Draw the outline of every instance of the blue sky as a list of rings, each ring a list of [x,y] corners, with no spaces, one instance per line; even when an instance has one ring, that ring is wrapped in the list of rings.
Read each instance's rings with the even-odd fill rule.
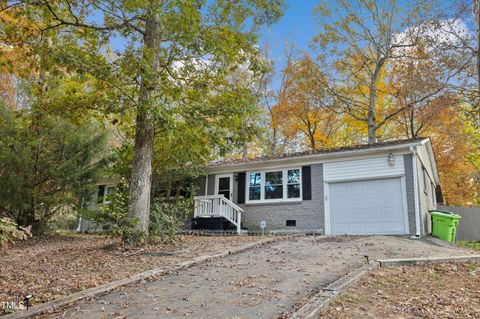
[[[280,21],[273,25],[262,27],[260,37],[260,45],[263,49],[267,43],[270,50],[269,57],[275,63],[276,75],[275,80],[273,84],[273,88],[278,88],[280,84],[281,71],[285,64],[285,60],[283,56],[283,51],[287,42],[294,43],[297,49],[302,50],[309,50],[309,45],[313,36],[315,35],[315,20],[313,14],[314,7],[319,4],[319,0],[284,0],[287,6]],[[122,50],[126,42],[120,37],[115,37],[111,44],[115,50]],[[95,13],[93,21],[99,21],[103,19]]]
[[[271,26],[262,28],[260,43],[263,48],[267,42],[270,50],[270,58],[275,62],[276,75],[273,87],[278,88],[280,80],[280,72],[286,63],[283,57],[283,51],[287,42],[293,42],[298,49],[303,50],[309,50],[309,45],[312,38],[315,34],[316,23],[313,14],[313,9],[320,2],[317,0],[286,0],[287,6],[283,16],[279,22]]]
[[[293,43],[298,50],[311,51],[310,46],[312,39],[318,32],[318,22],[315,18],[313,12],[315,6],[319,4],[320,0],[284,0],[287,6],[282,17],[279,22],[270,26],[265,26],[261,29],[259,45],[264,48],[268,45],[269,54],[269,58],[274,62],[276,74],[272,86],[273,89],[278,89],[280,85],[281,71],[285,65],[284,51],[286,43]],[[112,46],[117,49],[123,46],[124,42],[120,38],[116,38]],[[440,1],[439,3],[445,9],[452,5],[452,1]],[[398,4],[405,5],[415,3],[404,0],[399,0]],[[334,7],[336,6],[335,0],[330,0],[330,4]],[[99,17],[94,18],[99,20]]]
[[[281,71],[285,65],[285,60],[283,51],[287,42],[295,44],[296,49],[309,51],[311,52],[310,46],[312,39],[318,32],[318,22],[314,16],[313,11],[316,5],[320,4],[320,0],[284,0],[287,5],[284,15],[278,23],[268,27],[263,27],[260,36],[260,44],[263,49],[267,43],[269,50],[269,56],[274,63],[276,73],[272,88],[278,89],[280,85],[281,75]],[[452,1],[439,0],[436,4],[448,13],[452,8],[457,9]],[[414,5],[416,1],[400,0],[396,3],[405,9],[409,6]],[[473,28],[472,22],[469,15],[468,18],[471,21],[463,21],[467,24],[467,28]],[[330,3],[334,9],[336,6],[335,0],[330,0]]]

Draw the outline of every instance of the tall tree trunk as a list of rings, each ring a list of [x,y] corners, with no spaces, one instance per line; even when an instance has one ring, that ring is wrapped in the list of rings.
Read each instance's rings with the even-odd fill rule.
[[[368,144],[377,143],[376,132],[377,128],[376,123],[376,111],[375,106],[376,108],[377,94],[378,82],[380,75],[381,71],[385,62],[385,59],[381,57],[380,53],[377,53],[378,55],[374,74],[370,84],[369,100],[369,104],[367,116],[368,134]]]
[[[245,160],[247,158],[248,154],[248,147],[247,142],[245,142],[242,149],[242,159]]]
[[[277,132],[276,128],[273,128],[273,132],[272,139],[270,142],[270,147],[269,151],[271,156],[274,156],[276,153],[278,141]]]
[[[478,90],[477,94],[478,104],[477,106],[480,111],[480,0],[473,0],[472,3],[472,12],[473,18],[476,24],[477,47],[477,53],[476,51],[477,57],[477,90]]]
[[[367,117],[368,133],[368,142],[369,144],[376,143],[377,139],[376,138],[376,112],[375,108],[376,100],[376,96],[377,88],[376,83],[376,79],[373,84],[372,84],[370,88],[369,105]]]
[[[409,138],[414,138],[416,137],[415,128],[415,112],[413,107],[409,113],[410,129],[410,134]]]
[[[307,122],[307,131],[308,139],[310,143],[310,149],[313,151],[317,150],[316,149],[316,144],[315,137],[316,127],[312,128],[311,123],[309,122]]]
[[[146,63],[151,67],[146,69],[145,73],[142,78],[139,99],[139,105],[136,118],[136,126],[134,150],[134,155],[130,185],[130,197],[129,216],[139,220],[139,228],[148,235],[150,204],[153,153],[154,143],[154,136],[155,130],[152,107],[153,107],[152,99],[157,86],[160,58],[159,53],[160,23],[154,7],[154,1],[151,1],[151,5],[147,17],[144,38],[144,63]]]
[[[480,25],[477,25],[477,90],[478,90],[477,94],[478,104],[477,106],[480,111]]]
[[[153,154],[154,126],[151,112],[143,111],[136,116],[136,129],[134,149],[134,156],[130,186],[130,199],[129,216],[138,219],[140,223],[140,227],[144,232],[148,233],[149,222],[150,200]]]

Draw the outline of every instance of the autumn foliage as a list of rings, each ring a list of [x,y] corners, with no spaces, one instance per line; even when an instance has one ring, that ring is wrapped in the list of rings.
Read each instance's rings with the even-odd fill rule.
[[[309,55],[305,54],[298,60],[289,60],[284,71],[284,77],[278,101],[273,110],[276,119],[281,119],[280,124],[283,134],[291,138],[295,137],[299,133],[305,136],[305,143],[307,147],[314,150],[321,147],[331,147],[336,145],[335,133],[337,116],[331,109],[326,78],[321,69]]]
[[[479,162],[478,149],[479,133],[467,111],[467,107],[459,95],[445,90],[446,85],[442,78],[442,71],[428,60],[409,61],[403,60],[390,65],[380,73],[377,89],[376,113],[382,124],[377,127],[377,137],[380,141],[385,140],[431,137],[445,201],[451,205],[469,205],[478,203],[479,185]],[[287,55],[287,65],[283,70],[282,77],[283,81],[278,93],[277,103],[272,107],[271,125],[279,128],[284,137],[300,141],[303,148],[314,150],[324,148],[363,143],[367,133],[367,105],[353,109],[346,109],[331,88],[332,84],[328,79],[326,70],[308,54],[304,53],[297,58]],[[342,83],[342,96],[348,96],[351,101],[361,101],[370,95],[370,86],[360,84],[365,82],[368,75],[359,72],[352,83]]]

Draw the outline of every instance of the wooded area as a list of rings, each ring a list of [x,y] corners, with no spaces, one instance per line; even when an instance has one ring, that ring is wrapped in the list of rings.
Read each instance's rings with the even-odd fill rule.
[[[34,234],[44,233],[49,222],[68,208],[81,212],[91,191],[91,183],[103,176],[120,176],[126,181],[123,194],[114,200],[106,213],[120,214],[110,217],[129,229],[128,235],[141,242],[149,233],[152,210],[162,211],[161,217],[176,212],[176,208],[154,205],[152,185],[163,183],[168,190],[179,177],[191,179],[201,175],[204,165],[214,159],[270,155],[405,138],[428,137],[432,139],[445,200],[449,205],[472,205],[480,202],[480,52],[479,1],[406,1],[319,1],[313,13],[319,31],[311,41],[311,51],[297,50],[294,40],[285,46],[285,68],[277,75],[268,50],[259,47],[260,30],[281,18],[286,5],[280,0],[200,1],[195,0],[95,1],[41,0],[0,1],[0,217],[9,217],[22,226],[32,226]],[[282,79],[279,87],[274,86],[275,78]]]

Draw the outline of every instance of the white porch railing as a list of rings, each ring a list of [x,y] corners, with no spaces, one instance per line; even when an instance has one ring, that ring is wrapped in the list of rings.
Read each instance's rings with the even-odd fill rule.
[[[234,203],[222,195],[210,195],[208,196],[198,196],[194,197],[194,218],[199,217],[224,217],[237,227],[237,232],[240,233],[241,227],[241,214],[244,210],[238,206]]]

